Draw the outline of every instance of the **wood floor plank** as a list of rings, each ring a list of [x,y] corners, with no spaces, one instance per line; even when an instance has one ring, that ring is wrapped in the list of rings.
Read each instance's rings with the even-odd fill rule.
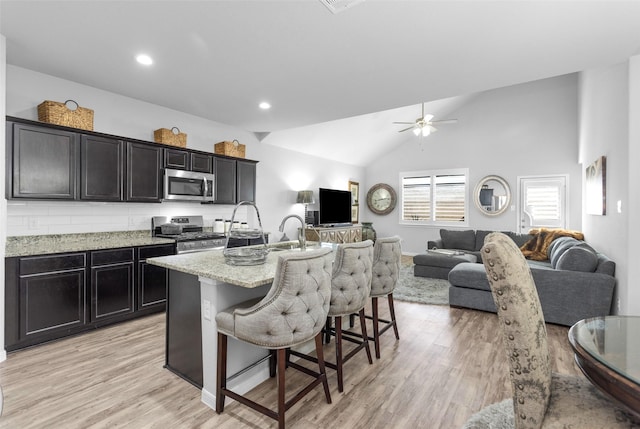
[[[6,362],[0,363],[0,381],[5,395],[4,412],[0,420],[0,428],[129,428],[266,428],[277,426],[274,421],[236,403],[229,404],[220,416],[200,402],[200,390],[163,368],[165,332],[164,313],[9,354]],[[345,392],[338,393],[335,371],[328,371],[333,404],[326,404],[321,388],[316,389],[288,412],[286,419],[288,428],[457,428],[482,407],[510,396],[508,369],[495,314],[431,305],[425,305],[395,301],[401,339],[397,342],[391,330],[383,335],[381,345],[382,357],[369,366],[364,353],[360,353],[345,364]],[[567,328],[548,324],[549,339],[554,371],[579,375],[567,338]],[[251,397],[275,405],[275,380],[268,380],[250,392]],[[304,375],[287,371],[287,386],[305,381]],[[328,345],[324,356],[332,356],[334,345]]]

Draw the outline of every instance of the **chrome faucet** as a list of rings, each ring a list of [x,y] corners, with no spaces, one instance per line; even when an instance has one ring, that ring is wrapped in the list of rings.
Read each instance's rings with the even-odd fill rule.
[[[304,251],[306,248],[305,224],[304,220],[300,216],[291,214],[284,217],[279,227],[279,231],[282,232],[284,231],[284,226],[287,219],[291,218],[295,218],[299,220],[301,224],[301,227],[299,231],[298,236],[299,245],[300,249]]]

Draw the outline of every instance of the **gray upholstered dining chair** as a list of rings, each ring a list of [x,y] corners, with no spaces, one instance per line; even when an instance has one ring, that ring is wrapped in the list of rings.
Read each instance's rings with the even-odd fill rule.
[[[373,271],[370,294],[371,298],[372,316],[366,317],[373,320],[373,338],[376,358],[380,358],[380,336],[392,326],[396,339],[399,340],[399,334],[395,315],[395,311],[393,297],[393,292],[397,284],[400,273],[402,251],[401,250],[401,240],[399,236],[378,238],[374,243]],[[390,316],[390,320],[382,319],[379,318],[378,304],[378,299],[387,296]],[[379,329],[382,322],[383,328]]]
[[[370,239],[365,241],[338,245],[336,250],[333,264],[331,284],[331,297],[326,326],[326,334],[335,335],[336,339],[335,350],[336,362],[325,361],[325,365],[337,371],[338,391],[343,392],[344,388],[343,365],[361,350],[366,351],[369,364],[373,364],[369,345],[365,320],[364,308],[368,301],[371,287],[373,256],[373,243]],[[359,314],[361,334],[342,330],[342,318],[355,313]],[[308,360],[317,361],[314,357],[291,349],[291,354]],[[343,340],[357,344],[345,355],[343,351]],[[330,327],[332,318],[335,323],[335,328]]]
[[[490,405],[472,416],[463,429],[513,428],[517,429],[562,428],[586,428],[593,429],[638,428],[637,423],[633,423],[633,418],[598,391],[585,377],[553,373],[551,369],[546,327],[537,292],[530,270],[520,250],[509,237],[501,233],[491,233],[486,238],[481,253],[497,311],[510,370],[512,398]]]
[[[267,295],[256,303],[254,299],[220,312],[216,316],[218,339],[216,393],[216,413],[221,413],[224,409],[225,397],[231,398],[278,421],[280,429],[285,427],[285,412],[319,384],[323,385],[327,404],[331,402],[323,356],[322,329],[326,321],[331,295],[331,277],[332,257],[330,248],[296,253],[289,253],[279,256],[273,283]],[[227,388],[227,341],[229,336],[253,345],[275,351],[277,366],[277,381],[278,397],[277,412],[269,409]],[[287,360],[287,348],[315,339],[318,362],[318,373]],[[289,400],[285,402],[285,371],[287,367],[295,368],[310,376],[314,379]]]

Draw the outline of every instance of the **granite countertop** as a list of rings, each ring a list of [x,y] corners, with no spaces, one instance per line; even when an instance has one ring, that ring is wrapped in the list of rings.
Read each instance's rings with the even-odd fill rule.
[[[121,231],[117,232],[90,233],[78,234],[69,234],[7,237],[5,252],[5,257],[27,256],[60,253],[129,247],[175,243],[172,239],[152,237],[150,231]]]
[[[275,276],[278,255],[283,252],[270,252],[265,263],[260,265],[244,266],[227,265],[222,250],[210,250],[199,252],[151,258],[147,259],[147,263],[178,271],[248,288],[255,288],[272,282]]]
[[[147,263],[178,271],[219,281],[247,288],[255,288],[272,282],[275,276],[278,257],[288,251],[299,251],[299,249],[288,249],[297,246],[298,241],[276,243],[269,245],[270,251],[264,264],[247,266],[230,265],[226,263],[222,250],[214,250],[151,258],[147,259]],[[308,243],[309,250],[319,248],[319,243]]]

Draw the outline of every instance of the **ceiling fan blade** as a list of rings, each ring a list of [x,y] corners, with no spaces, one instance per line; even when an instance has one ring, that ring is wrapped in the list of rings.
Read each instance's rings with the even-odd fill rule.
[[[402,132],[410,130],[414,128],[414,126],[413,126],[406,128],[398,131],[398,132]]]
[[[415,124],[415,122],[393,122],[393,124]]]
[[[453,124],[458,122],[458,120],[456,119],[449,119],[447,120],[442,120],[432,121],[433,123],[444,124]]]

